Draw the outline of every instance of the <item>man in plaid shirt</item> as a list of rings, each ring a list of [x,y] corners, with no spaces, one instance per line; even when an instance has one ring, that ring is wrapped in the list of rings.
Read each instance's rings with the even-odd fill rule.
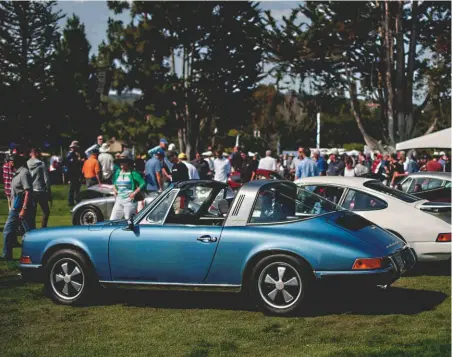
[[[12,162],[11,158],[8,154],[3,165],[3,173],[4,191],[7,198],[8,204],[9,210],[11,206],[11,182],[14,176],[14,169],[11,164]]]

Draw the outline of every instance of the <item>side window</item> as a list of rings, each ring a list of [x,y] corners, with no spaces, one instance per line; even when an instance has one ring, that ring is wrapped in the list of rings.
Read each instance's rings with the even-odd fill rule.
[[[413,183],[413,179],[407,179],[402,185],[402,191],[405,192],[412,192],[413,188],[411,186],[410,188],[412,181]]]
[[[282,189],[277,190],[273,187],[268,187],[259,192],[249,223],[272,223],[289,221],[299,219],[296,215],[296,202],[295,198],[296,194],[296,190],[287,189],[287,191]]]
[[[338,204],[344,192],[344,188],[342,188],[334,186],[325,186],[319,185],[317,186],[307,186],[306,189],[324,198],[333,203]]]
[[[170,208],[164,224],[199,224],[198,219],[198,214],[208,200],[209,201],[213,189],[209,187],[203,187],[199,186],[180,190]]]
[[[342,206],[346,209],[352,211],[362,211],[377,210],[387,208],[387,203],[380,199],[362,192],[357,191],[349,189],[346,197]]]
[[[429,181],[427,188],[429,190],[431,190],[439,188],[442,186],[442,180],[438,179],[431,178]]]
[[[158,206],[153,209],[150,214],[146,217],[145,224],[163,224],[167,215],[169,209],[175,198],[177,194],[177,191],[172,191],[165,199],[158,204]]]

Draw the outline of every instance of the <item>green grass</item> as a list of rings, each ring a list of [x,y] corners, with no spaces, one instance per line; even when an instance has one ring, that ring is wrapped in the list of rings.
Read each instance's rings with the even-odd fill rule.
[[[421,266],[410,276],[401,278],[390,291],[374,295],[368,291],[348,293],[336,290],[321,290],[313,299],[310,309],[301,316],[289,318],[268,317],[257,311],[239,295],[203,293],[106,291],[95,305],[84,307],[68,307],[56,305],[44,296],[41,284],[23,284],[18,276],[15,262],[0,262],[0,356],[10,357],[23,356],[31,357],[36,356],[181,356],[194,357],[217,356],[326,356],[376,357],[398,356],[450,356],[451,327],[450,271],[444,266]],[[50,225],[70,224],[69,210],[66,204],[66,187],[57,187],[54,191],[55,200],[50,219]],[[3,198],[0,202],[0,227],[4,225],[7,213],[6,202]],[[14,257],[19,258],[20,250],[15,248]]]

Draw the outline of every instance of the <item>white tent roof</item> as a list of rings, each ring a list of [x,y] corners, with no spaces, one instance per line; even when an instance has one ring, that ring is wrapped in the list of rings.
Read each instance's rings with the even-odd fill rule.
[[[442,130],[426,135],[411,139],[403,142],[397,143],[396,150],[404,150],[420,148],[436,148],[440,149],[442,148],[446,149],[450,149],[452,145],[452,141],[451,137],[452,133],[452,128]]]

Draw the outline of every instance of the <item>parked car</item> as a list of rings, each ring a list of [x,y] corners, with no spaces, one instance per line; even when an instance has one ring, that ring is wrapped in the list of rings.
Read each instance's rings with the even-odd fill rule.
[[[72,208],[71,212],[73,225],[86,225],[95,224],[109,219],[115,202],[115,199],[112,185],[104,185],[95,185],[90,187],[85,191],[81,192],[81,197],[82,201]],[[145,195],[145,205],[148,205],[159,194],[155,193],[150,193]]]
[[[420,172],[411,174],[402,181],[397,187],[404,192],[409,193],[420,198],[435,202],[451,202],[451,174],[443,172]]]
[[[256,172],[256,180],[286,180],[285,178],[278,173],[274,171],[262,169],[257,169]],[[243,182],[241,178],[240,172],[235,171],[229,176],[228,181],[229,186],[234,190],[238,190],[239,188],[243,186]]]
[[[410,244],[417,254],[419,261],[427,261],[448,260],[451,256],[451,222],[450,218],[451,206],[446,203],[433,203],[415,196],[387,187],[377,180],[365,178],[324,176],[305,178],[296,182],[297,185],[302,186],[322,196],[348,210],[352,211],[390,231]]]
[[[95,185],[90,187],[85,191],[81,193],[82,201],[71,209],[73,225],[89,225],[98,223],[109,219],[115,202],[115,199],[112,185]],[[145,207],[156,198],[159,194],[155,192],[145,194]],[[230,202],[234,198],[235,194],[231,189],[227,189],[227,198]],[[209,209],[213,211],[217,209],[214,205]],[[196,201],[189,204],[195,205]]]
[[[69,305],[88,299],[99,287],[126,287],[216,289],[237,292],[246,291],[263,311],[280,315],[290,314],[305,304],[307,295],[314,289],[318,281],[348,281],[359,287],[391,284],[416,263],[415,254],[402,240],[367,220],[302,189],[291,182],[257,180],[244,184],[231,204],[227,199],[228,184],[213,181],[193,180],[172,185],[135,217],[129,220],[113,221],[87,226],[50,228],[30,231],[24,237],[19,267],[24,279],[42,281],[50,297],[56,302]],[[208,211],[215,201],[218,205],[218,212]]]

